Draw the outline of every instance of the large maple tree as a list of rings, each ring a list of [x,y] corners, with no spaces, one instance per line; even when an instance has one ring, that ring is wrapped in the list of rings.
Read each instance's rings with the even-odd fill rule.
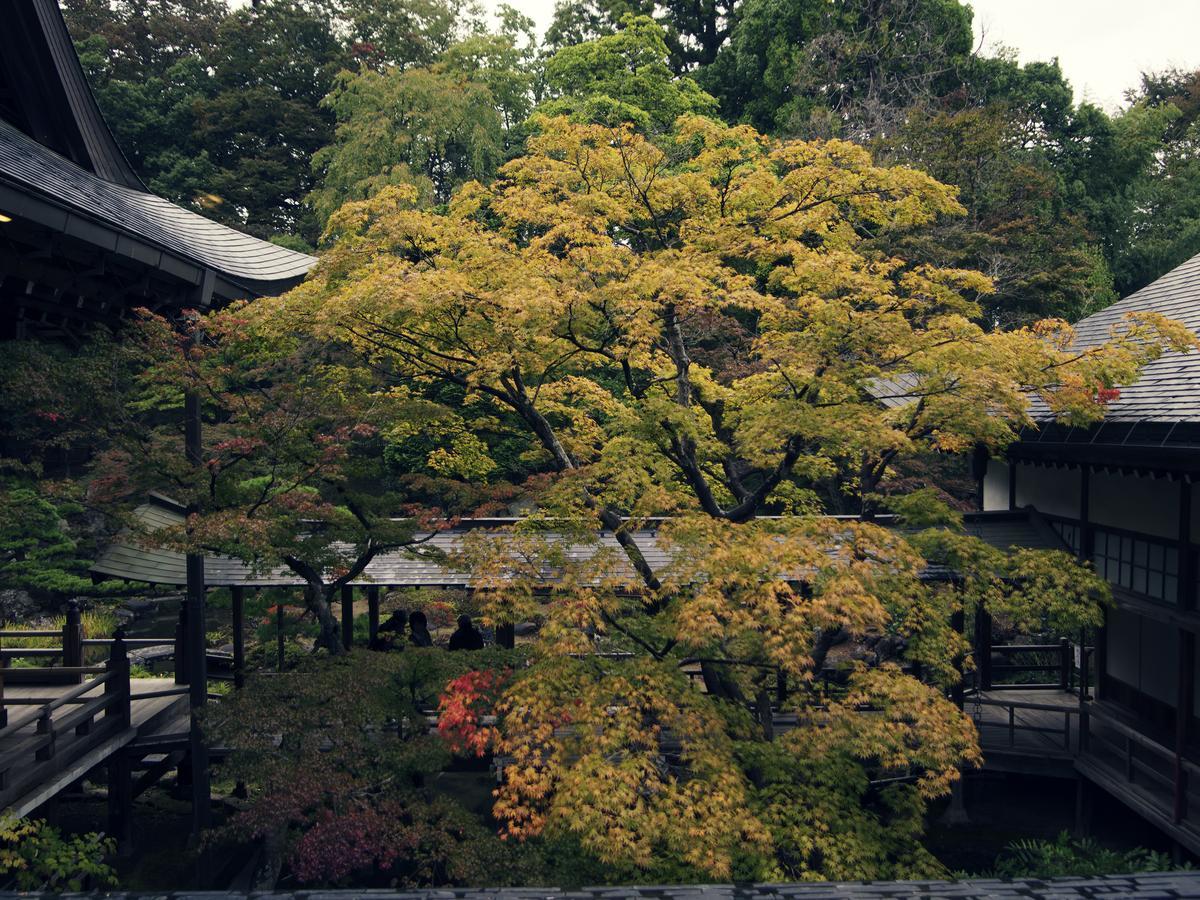
[[[470,434],[487,434],[501,420],[525,433],[535,512],[504,533],[478,534],[464,545],[461,563],[474,569],[483,616],[496,625],[529,616],[541,622],[528,665],[495,687],[496,725],[457,721],[459,743],[512,758],[494,808],[509,835],[571,834],[598,857],[648,867],[670,860],[706,877],[897,877],[938,868],[919,842],[924,811],[980,755],[973,724],[947,697],[970,649],[950,622],[976,602],[1033,622],[1048,615],[1074,626],[1096,621],[1104,585],[1065,553],[1007,557],[963,534],[924,497],[886,498],[890,471],[915,455],[1001,447],[1024,425],[1034,396],[1069,422],[1088,422],[1102,414],[1104,398],[1165,346],[1191,347],[1193,336],[1158,316],[1131,317],[1102,348],[1076,352],[1064,322],[990,332],[977,322],[989,281],[976,272],[912,264],[871,251],[881,233],[919,228],[962,211],[951,189],[908,167],[877,167],[864,149],[845,142],[784,142],[689,115],[654,140],[630,130],[541,117],[525,150],[492,186],[464,185],[442,211],[417,210],[403,185],[346,206],[330,220],[331,247],[308,282],[282,298],[255,303],[242,314],[264,336],[298,328],[369,370],[389,398],[456,397],[449,412]],[[464,473],[487,471],[488,443],[462,440],[438,449],[440,464]],[[855,519],[820,516],[830,483],[859,506]],[[846,637],[865,651],[828,679],[833,643]],[[598,528],[612,531],[620,548],[567,555],[564,544],[593,542]],[[964,576],[960,587],[924,578],[930,561],[954,564]],[[654,565],[634,530],[649,524],[670,563]],[[779,710],[769,697],[781,672],[795,688]],[[886,507],[906,515],[908,531],[886,527],[875,518]],[[688,667],[698,668],[707,691],[693,687]]]

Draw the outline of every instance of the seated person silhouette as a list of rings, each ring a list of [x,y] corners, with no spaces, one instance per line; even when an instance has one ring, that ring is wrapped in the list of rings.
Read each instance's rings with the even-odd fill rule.
[[[390,632],[402,636],[406,628],[407,620],[407,613],[403,610],[398,609],[393,612],[388,619],[383,622],[378,626],[377,633],[381,634]]]
[[[482,649],[484,645],[483,635],[473,626],[471,618],[467,615],[461,615],[458,619],[458,628],[451,636],[449,640],[449,650],[473,650]]]
[[[419,610],[413,612],[409,618],[410,633],[409,640],[414,646],[421,647],[428,647],[432,646],[432,638],[427,626],[427,618],[425,614]]]

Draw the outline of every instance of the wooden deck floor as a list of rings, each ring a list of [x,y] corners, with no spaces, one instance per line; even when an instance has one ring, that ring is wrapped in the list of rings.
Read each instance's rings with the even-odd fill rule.
[[[973,718],[979,731],[986,764],[1011,765],[1013,757],[1025,757],[1036,761],[1039,768],[1044,768],[1046,764],[1069,764],[1078,751],[1079,700],[1077,695],[1062,691],[1013,689],[984,691],[977,698],[970,694],[964,702],[964,711]]]
[[[130,727],[124,728],[99,717],[88,734],[80,735],[69,733],[58,738],[53,758],[38,761],[33,754],[7,772],[4,789],[0,791],[0,810],[25,816],[135,740],[188,729],[188,704],[186,695],[138,697],[175,688],[173,678],[131,679]],[[9,724],[0,731],[0,754],[21,749],[37,737],[37,721],[41,707],[37,705],[10,705]],[[5,700],[28,699],[50,702],[71,689],[72,685],[14,685],[5,687]]]

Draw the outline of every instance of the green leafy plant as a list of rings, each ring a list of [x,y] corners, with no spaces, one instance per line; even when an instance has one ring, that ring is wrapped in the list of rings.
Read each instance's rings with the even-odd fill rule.
[[[1015,878],[1045,878],[1075,876],[1096,876],[1137,872],[1166,871],[1191,866],[1176,864],[1169,855],[1141,847],[1123,851],[1107,848],[1092,838],[1075,839],[1065,831],[1053,840],[1027,839],[1011,842],[997,858],[993,874],[998,877]]]
[[[19,819],[7,816],[0,819],[0,875],[22,891],[56,890],[76,892],[89,889],[112,887],[117,883],[114,871],[105,862],[105,858],[115,850],[115,841],[95,833],[66,837],[43,820]]]

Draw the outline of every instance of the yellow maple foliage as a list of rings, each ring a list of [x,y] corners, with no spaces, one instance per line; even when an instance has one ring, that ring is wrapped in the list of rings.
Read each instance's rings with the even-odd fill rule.
[[[345,206],[329,220],[330,247],[308,282],[284,297],[254,304],[257,328],[303,328],[313,339],[339,345],[413,395],[451,385],[464,397],[451,416],[457,434],[504,417],[523,427],[543,472],[538,514],[504,535],[480,535],[463,547],[462,560],[475,574],[488,622],[539,619],[530,667],[513,678],[499,709],[497,751],[512,759],[494,809],[512,838],[565,832],[598,857],[643,866],[667,857],[709,877],[879,877],[928,874],[939,866],[918,844],[924,807],[980,757],[973,725],[945,696],[970,648],[949,623],[969,603],[1005,605],[1036,619],[1037,592],[1011,591],[1009,561],[948,526],[909,536],[870,522],[823,517],[815,485],[836,475],[869,520],[876,492],[896,462],[922,453],[1003,447],[1025,425],[1032,397],[1075,424],[1101,417],[1097,392],[1128,381],[1165,347],[1193,347],[1194,336],[1160,317],[1130,317],[1103,347],[1079,351],[1060,321],[1008,332],[983,328],[977,299],[992,289],[981,273],[909,263],[869,249],[869,238],[963,213],[952,189],[911,168],[880,166],[851,143],[780,141],[694,115],[653,140],[630,129],[543,118],[495,185],[467,184],[441,211],[419,211],[403,186]],[[1054,621],[1089,622],[1105,592],[1097,578],[1073,562],[1019,560],[1020,575],[1055,587]],[[892,657],[846,667],[833,687],[822,682],[832,642],[844,638],[895,649]],[[486,445],[459,441],[436,458],[446,471],[487,473]],[[652,522],[673,563],[656,569],[633,538],[633,524]],[[778,672],[795,687],[783,709],[796,726],[777,734],[768,701]],[[921,578],[929,559],[960,565],[966,586],[958,591]],[[593,542],[598,526],[614,533],[620,550],[567,555],[563,546]],[[691,666],[709,690],[698,691],[681,670]]]

